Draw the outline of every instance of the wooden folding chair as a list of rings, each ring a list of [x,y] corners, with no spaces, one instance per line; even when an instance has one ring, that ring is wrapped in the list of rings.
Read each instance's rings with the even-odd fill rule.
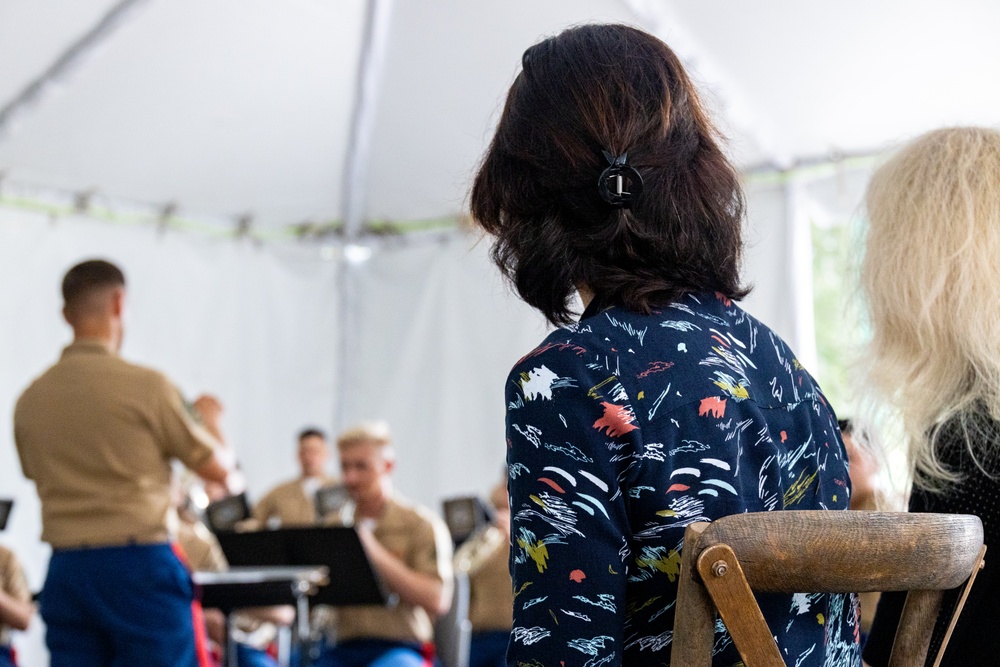
[[[982,523],[978,517],[969,515],[816,510],[763,512],[727,516],[710,523],[695,523],[686,528],[676,609],[671,662],[679,667],[711,667],[716,613],[722,618],[746,667],[784,667],[784,662],[752,592],[858,593],[872,591],[909,591],[893,645],[890,667],[923,667],[944,591],[966,584],[938,654],[937,666],[985,553]]]

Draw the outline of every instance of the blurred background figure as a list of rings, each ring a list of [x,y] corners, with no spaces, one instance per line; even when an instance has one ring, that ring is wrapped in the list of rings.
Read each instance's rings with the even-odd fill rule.
[[[261,526],[291,526],[316,524],[320,518],[317,511],[317,491],[336,485],[336,479],[327,473],[329,450],[326,434],[318,428],[306,428],[298,435],[298,460],[300,467],[300,476],[295,479],[279,484],[260,499],[254,507],[252,515],[256,523]]]
[[[850,510],[873,510],[880,509],[887,510],[880,480],[881,463],[867,441],[867,435],[862,431],[857,430],[851,418],[838,420],[849,461],[849,469],[852,488]]]
[[[204,489],[206,502],[212,502],[245,492],[246,480],[239,468],[235,451],[230,445],[223,432],[221,424],[224,410],[222,403],[216,396],[203,394],[187,405],[188,410],[193,418],[211,434],[217,441],[216,455],[229,471],[225,484],[209,479],[200,479],[200,486]]]
[[[34,606],[31,601],[31,593],[19,562],[12,551],[0,545],[0,667],[13,667],[16,663],[11,642],[11,630],[26,631],[34,612]]]
[[[876,172],[868,187],[866,202],[869,224],[860,278],[873,333],[864,358],[867,382],[884,416],[877,424],[900,424],[913,479],[909,511],[978,515],[983,521],[985,542],[991,553],[1000,546],[1000,325],[1000,280],[996,279],[1000,249],[1000,132],[989,128],[961,127],[930,131],[901,150]],[[1000,635],[995,628],[1000,599],[1000,571],[988,565],[976,578],[941,663],[946,666],[996,664],[1000,649]],[[874,667],[886,666],[904,599],[903,594],[885,593],[881,599],[863,659]],[[928,654],[936,655],[958,597],[958,589],[945,595]]]
[[[469,616],[472,626],[469,667],[503,667],[506,663],[506,652],[512,626],[512,613],[514,598],[509,568],[510,542],[510,516],[505,476],[504,480],[493,489],[490,495],[490,501],[493,508],[492,523],[476,532],[458,548],[454,560],[455,568],[468,574],[470,587]]]
[[[199,607],[186,567],[175,548],[175,514],[171,496],[171,461],[175,459],[204,479],[225,485],[229,471],[216,452],[222,447],[190,412],[177,388],[162,373],[125,361],[119,354],[124,334],[125,276],[118,267],[104,260],[89,260],[71,267],[62,280],[63,316],[73,331],[73,343],[64,349],[59,361],[34,381],[17,400],[14,416],[15,442],[25,477],[35,482],[42,509],[42,539],[53,547],[40,605],[53,665],[106,664],[138,664],[183,667],[205,664],[202,634],[193,619]]]
[[[315,664],[324,667],[363,667],[376,664],[380,667],[422,667],[432,651],[432,620],[449,609],[452,592],[451,544],[445,524],[427,509],[404,498],[394,490],[392,479],[396,459],[388,427],[384,422],[362,424],[342,433],[337,442],[343,483],[355,506],[354,523],[371,564],[388,590],[398,597],[398,603],[390,606],[355,606],[337,613],[333,633],[337,644],[322,654]]]

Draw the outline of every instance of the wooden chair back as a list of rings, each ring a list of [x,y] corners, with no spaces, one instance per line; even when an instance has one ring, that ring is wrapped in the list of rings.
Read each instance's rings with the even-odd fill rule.
[[[784,662],[752,592],[803,593],[856,593],[874,591],[909,591],[894,643],[889,667],[923,667],[944,591],[967,583],[938,654],[939,661],[972,581],[982,565],[984,553],[982,522],[972,515],[817,510],[763,512],[727,516],[710,523],[695,523],[686,528],[676,609],[671,663],[685,667],[710,667],[716,614],[721,616],[746,667],[784,667]]]

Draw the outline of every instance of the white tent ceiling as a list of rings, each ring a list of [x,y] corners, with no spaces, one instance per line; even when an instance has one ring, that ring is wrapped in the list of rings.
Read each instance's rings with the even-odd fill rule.
[[[468,183],[525,46],[570,24],[594,20],[631,22],[657,32],[680,53],[707,89],[744,167],[770,162],[781,166],[838,153],[868,152],[937,125],[960,123],[997,124],[1000,104],[1000,43],[991,32],[1000,24],[1000,4],[987,0],[844,0],[836,3],[794,0],[545,0],[396,0],[389,4],[386,46],[373,113],[370,158],[362,163],[360,200],[365,220],[417,220],[461,215]],[[172,203],[190,217],[230,220],[249,213],[257,229],[274,230],[308,221],[328,222],[344,216],[343,192],[366,22],[366,0],[143,0],[63,77],[0,129],[0,167],[4,187],[36,186],[53,191],[94,191],[107,197],[162,206]],[[16,97],[121,0],[0,0],[0,109]]]

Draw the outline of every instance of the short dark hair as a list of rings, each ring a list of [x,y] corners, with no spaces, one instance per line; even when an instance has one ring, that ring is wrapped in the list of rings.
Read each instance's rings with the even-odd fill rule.
[[[108,287],[124,287],[126,283],[124,274],[117,266],[105,260],[95,259],[82,262],[72,267],[64,276],[61,287],[64,304],[68,307],[72,306],[96,290]]]
[[[314,427],[309,427],[304,429],[299,433],[298,440],[301,443],[305,439],[311,437],[318,437],[326,441],[328,440],[326,433],[321,429]]]
[[[703,109],[695,89],[675,54],[660,40],[637,29],[622,25],[587,25],[567,30],[524,51],[522,69],[511,87],[495,135],[476,176],[471,193],[471,213],[481,227],[496,237],[492,258],[524,300],[557,324],[571,322],[570,299],[576,286],[585,284],[604,305],[620,305],[645,314],[691,291],[714,291],[736,300],[750,292],[739,283],[744,202],[738,173],[720,149],[720,136]],[[616,208],[600,197],[596,183],[607,164],[601,151],[627,155],[628,163],[640,173],[645,187],[629,208]]]

